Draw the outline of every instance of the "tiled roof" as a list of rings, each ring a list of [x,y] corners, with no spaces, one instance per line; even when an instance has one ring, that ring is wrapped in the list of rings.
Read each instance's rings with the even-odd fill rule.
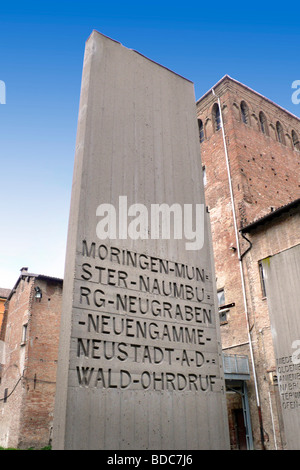
[[[241,228],[240,232],[246,233],[255,228],[258,226],[270,221],[286,212],[295,207],[300,206],[300,198],[280,207],[273,211],[272,211],[260,218],[255,220],[251,223],[246,226]]]
[[[21,271],[21,273],[18,279],[15,284],[14,288],[10,291],[8,296],[7,299],[9,301],[16,289],[21,279],[25,277],[30,277],[39,279],[43,279],[56,282],[63,283],[63,279],[46,275],[40,274],[30,273],[28,272],[28,268],[22,268]]]

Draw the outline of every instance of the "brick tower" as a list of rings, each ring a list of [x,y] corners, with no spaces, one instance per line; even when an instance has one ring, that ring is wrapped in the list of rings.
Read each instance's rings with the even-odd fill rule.
[[[267,306],[253,301],[254,284],[249,277],[249,266],[245,264],[251,245],[245,227],[272,214],[279,214],[283,207],[289,207],[299,198],[300,190],[299,166],[300,162],[300,119],[290,113],[263,96],[226,75],[197,102],[197,112],[206,200],[211,220],[217,282],[225,376],[227,380],[229,422],[232,448],[284,448],[284,437],[279,429],[281,417],[277,391],[268,382],[270,376],[269,372],[275,368],[275,360]],[[286,249],[285,231],[282,227],[276,231],[276,240],[281,240],[278,249]],[[258,339],[262,336],[259,332],[263,327],[266,331],[264,344]],[[269,228],[261,230],[260,239],[266,239]],[[251,266],[259,274],[259,263],[256,259]],[[249,371],[243,368],[249,358]],[[290,243],[299,243],[299,225],[297,239]],[[261,282],[258,274],[255,281]],[[234,364],[238,367],[233,372]],[[270,407],[270,400],[275,402]]]

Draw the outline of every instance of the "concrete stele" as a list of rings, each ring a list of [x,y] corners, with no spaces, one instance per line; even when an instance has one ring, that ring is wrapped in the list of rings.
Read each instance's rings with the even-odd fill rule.
[[[127,196],[128,207],[138,202],[150,210],[151,204],[205,205],[194,91],[191,82],[141,55],[94,31],[86,43],[82,81],[64,283],[53,441],[53,448],[59,449],[228,449],[227,417],[210,234],[206,212],[204,216],[204,247],[200,250],[186,250],[186,239],[139,239],[121,238],[102,240],[97,239],[97,206],[107,202],[118,209],[120,196]]]

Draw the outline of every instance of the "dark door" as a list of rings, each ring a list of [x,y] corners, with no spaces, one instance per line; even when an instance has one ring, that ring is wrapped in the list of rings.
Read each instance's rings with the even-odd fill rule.
[[[235,409],[234,412],[235,416],[236,432],[238,448],[240,450],[247,450],[246,430],[244,422],[244,414],[242,409]]]

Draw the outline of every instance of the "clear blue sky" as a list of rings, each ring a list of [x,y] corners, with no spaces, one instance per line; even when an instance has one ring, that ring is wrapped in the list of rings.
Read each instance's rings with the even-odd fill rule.
[[[292,104],[292,82],[300,79],[299,45],[300,41],[300,3],[249,2],[245,7],[244,2],[170,1],[159,0],[143,1],[75,1],[29,1],[1,2],[0,31],[0,79],[6,83],[6,105],[0,105],[0,147],[1,169],[0,202],[1,207],[0,256],[0,287],[12,287],[17,279],[21,266],[29,266],[29,271],[62,277],[71,188],[82,65],[85,42],[93,28],[195,82],[195,99],[198,99],[223,76],[227,74],[266,96],[299,117],[300,105]]]

